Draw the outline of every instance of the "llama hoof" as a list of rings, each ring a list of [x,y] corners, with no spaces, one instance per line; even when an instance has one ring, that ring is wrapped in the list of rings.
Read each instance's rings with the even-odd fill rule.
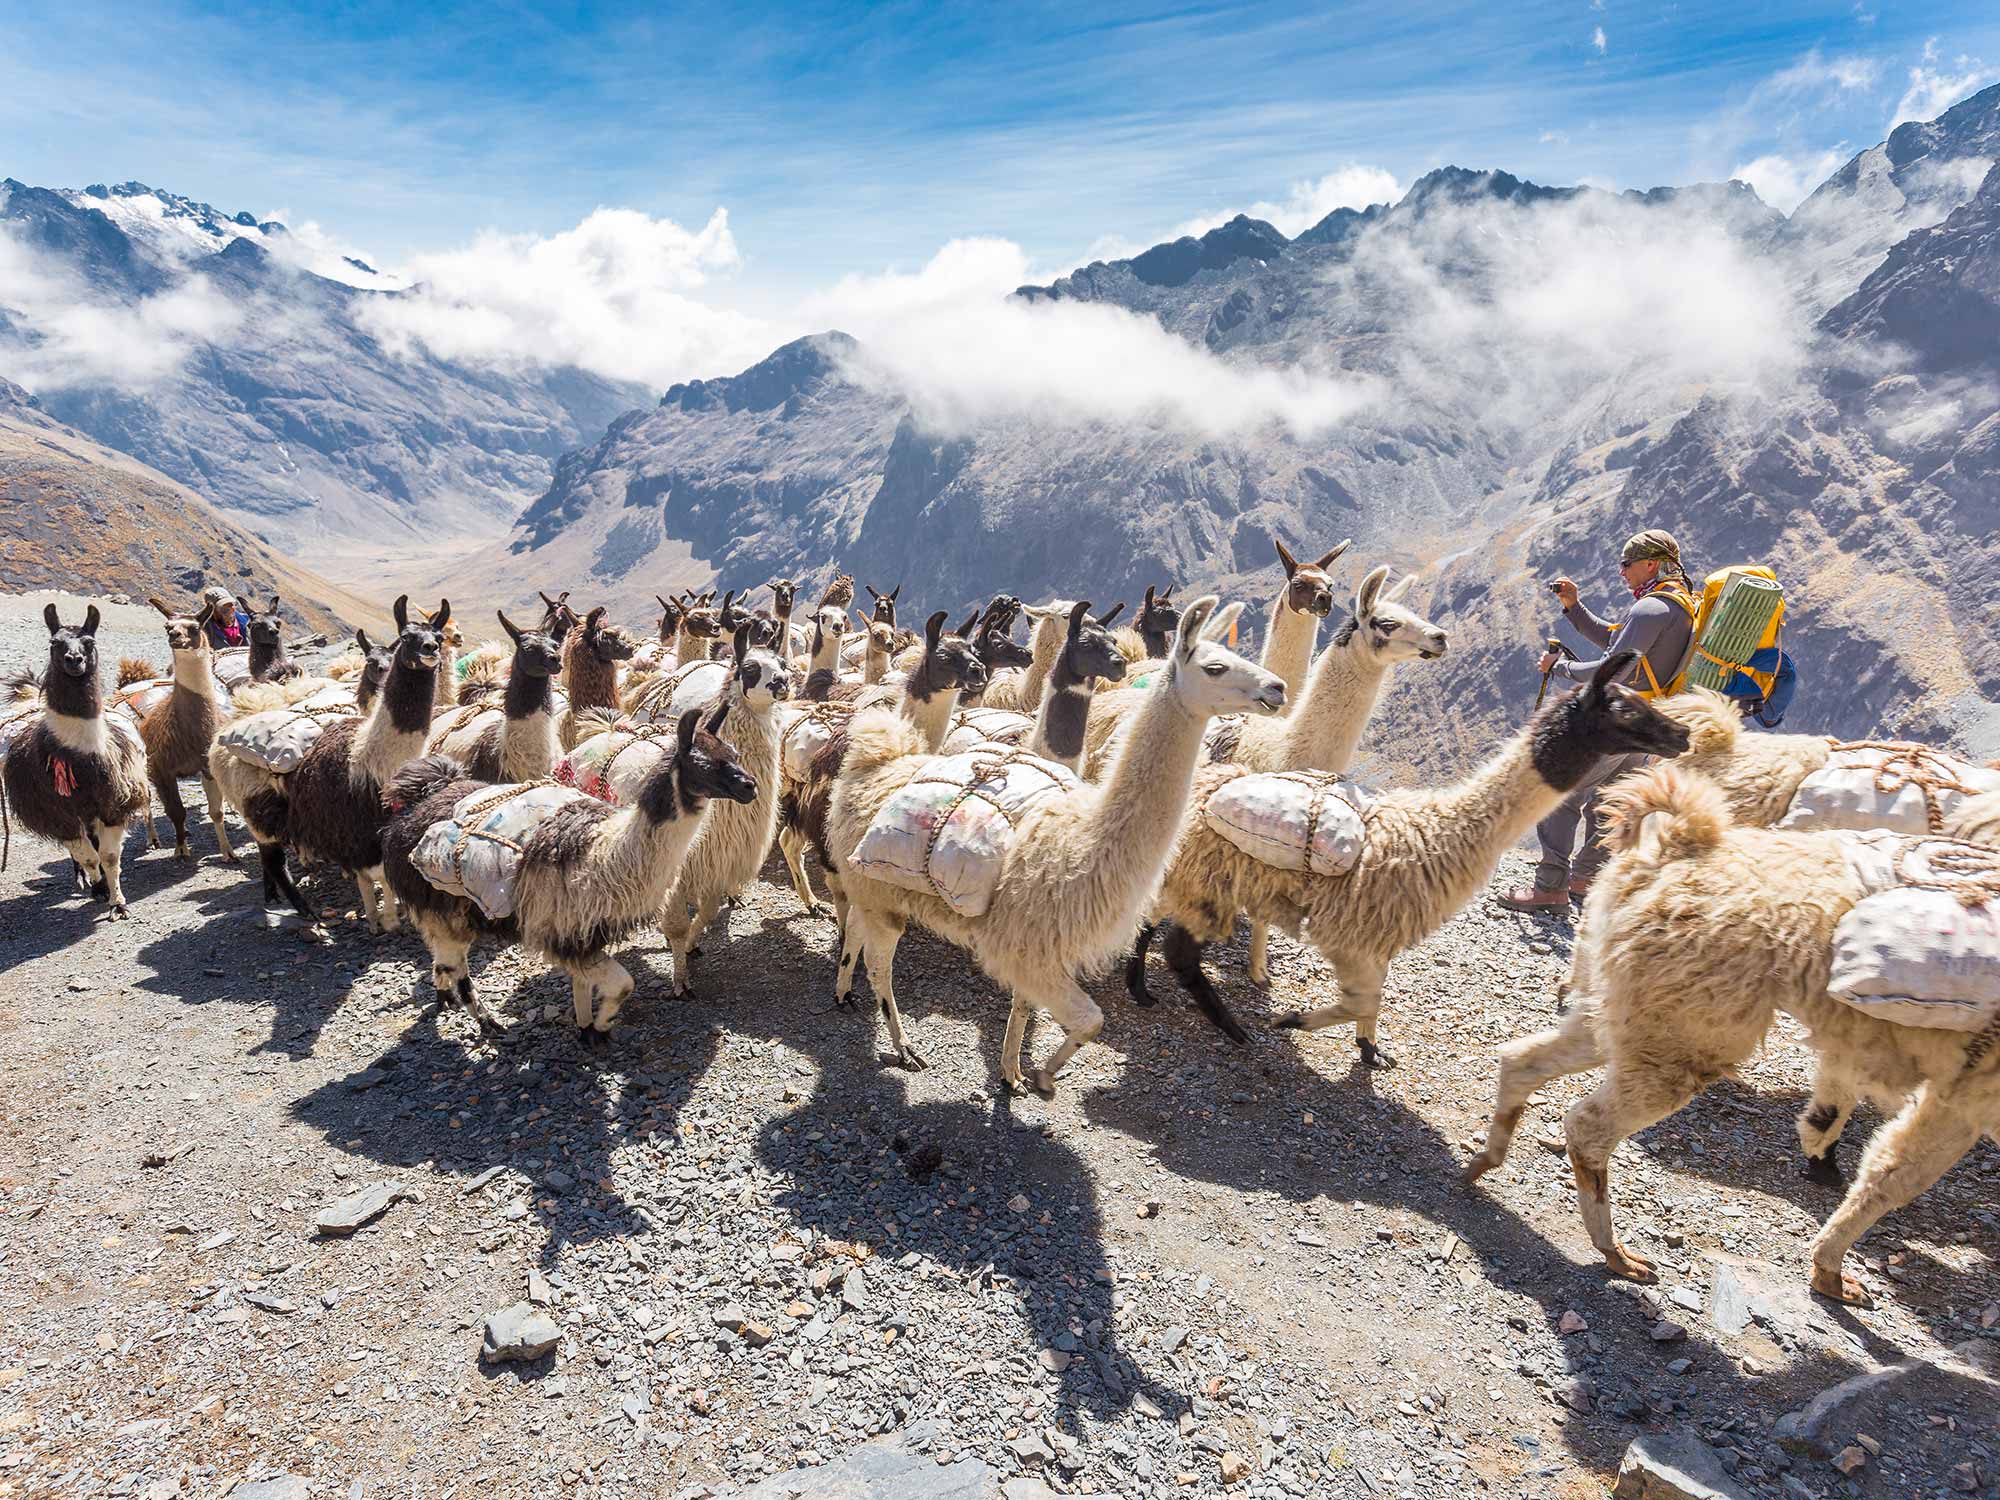
[[[836,993],[833,999],[834,1007],[845,1010],[855,1009],[856,1003],[853,992],[849,990],[846,994]]]
[[[1469,1186],[1476,1183],[1499,1164],[1482,1152],[1469,1160],[1461,1170],[1461,1180],[1463,1184]]]
[[[98,900],[109,900],[109,884],[107,880],[101,878],[90,883],[89,892],[92,898]]]
[[[895,1058],[896,1064],[907,1071],[916,1072],[927,1070],[929,1066],[928,1061],[913,1048],[905,1046]]]
[[[1606,1266],[1614,1276],[1642,1283],[1651,1283],[1657,1280],[1657,1273],[1651,1262],[1631,1252],[1620,1244],[1605,1253]]]
[[[1032,1088],[1037,1095],[1046,1100],[1052,1100],[1056,1093],[1054,1076],[1045,1068],[1037,1068],[1032,1075]]]
[[[1278,1029],[1303,1029],[1303,1012],[1296,1010],[1290,1010],[1279,1015],[1274,1022],[1274,1026]]]
[[[191,862],[194,856],[191,848],[185,841],[176,845],[174,853],[174,859],[185,862]]]
[[[597,1054],[609,1049],[607,1034],[592,1027],[580,1028],[577,1034],[578,1046],[587,1054]]]
[[[1261,987],[1267,987],[1270,983],[1268,965],[1250,965],[1247,969],[1247,977],[1252,984]]]
[[[1843,1305],[1870,1308],[1875,1305],[1873,1296],[1860,1281],[1837,1270],[1830,1271],[1816,1265],[1811,1274],[1811,1289],[1815,1294]]]
[[[1027,1081],[1024,1077],[1017,1075],[1002,1078],[1002,1093],[1011,1097],[1025,1097],[1030,1091]]]
[[[129,912],[125,904],[121,902],[111,906],[107,918],[112,921],[123,921],[129,919]]]
[[[1821,1186],[1844,1190],[1847,1186],[1847,1178],[1838,1163],[1835,1148],[1830,1145],[1822,1154],[1805,1158],[1803,1175],[1806,1180]]]
[[[1357,1039],[1357,1044],[1360,1051],[1362,1065],[1368,1070],[1388,1070],[1397,1066],[1396,1059],[1382,1050],[1376,1043],[1367,1039]]]

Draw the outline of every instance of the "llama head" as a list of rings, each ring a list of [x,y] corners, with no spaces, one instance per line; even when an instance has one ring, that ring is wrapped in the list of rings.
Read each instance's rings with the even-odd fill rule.
[[[1113,683],[1124,680],[1128,663],[1109,626],[1123,607],[1122,603],[1094,621],[1089,615],[1089,601],[1079,601],[1070,611],[1062,659],[1066,674],[1074,679],[1098,678]]]
[[[722,604],[717,611],[719,634],[726,637],[733,637],[737,630],[750,622],[752,615],[748,608],[739,600],[736,591],[731,590],[726,593]]]
[[[868,619],[855,610],[854,615],[867,639],[867,650],[885,657],[893,656],[902,643],[899,639],[899,633],[892,624]]]
[[[979,620],[976,632],[972,637],[975,651],[990,675],[999,670],[1012,667],[1026,667],[1032,663],[1033,653],[1029,647],[1013,640],[1011,633],[1012,623],[1020,608],[1019,601],[1004,595],[994,601]]]
[[[793,613],[796,595],[796,581],[788,577],[771,580],[768,586],[773,590],[773,610],[779,617],[788,620]]]
[[[282,643],[283,623],[280,613],[281,601],[280,596],[273,594],[267,608],[249,613],[248,636],[251,644],[274,649]]]
[[[650,772],[637,800],[641,815],[656,823],[699,813],[707,800],[722,799],[748,804],[759,794],[757,781],[743,766],[739,752],[717,736],[729,709],[726,698],[707,711],[690,708],[678,720],[675,752]]]
[[[659,625],[658,639],[663,643],[671,641],[677,633],[685,613],[685,608],[680,604],[666,600],[656,595],[656,601],[661,605],[662,614]]]
[[[59,675],[72,679],[96,678],[98,667],[96,634],[100,620],[99,609],[93,604],[88,606],[85,619],[79,626],[65,626],[60,622],[55,605],[51,603],[44,608],[44,619],[50,634],[48,681]]]
[[[393,613],[398,630],[398,637],[394,647],[394,666],[400,669],[429,672],[435,669],[445,645],[445,631],[450,619],[449,600],[442,601],[440,611],[412,619],[409,613],[407,594],[396,598]]]
[[[866,586],[874,605],[872,617],[874,621],[887,624],[893,627],[896,621],[896,602],[899,595],[901,586],[900,582],[886,594],[880,593],[871,585]]]
[[[754,630],[750,623],[738,627],[732,637],[733,659],[731,686],[732,694],[754,709],[762,710],[789,697],[791,688],[789,670],[777,655],[754,644]]]
[[[708,602],[710,595],[688,596],[682,615],[681,628],[691,642],[704,643],[714,640],[721,634],[719,611]],[[704,654],[706,649],[704,644],[700,651],[689,653],[690,659],[697,655]]]
[[[396,641],[372,642],[363,629],[356,629],[356,643],[363,655],[363,664],[356,691],[357,704],[364,709],[368,707],[386,680],[395,659]]]
[[[570,594],[570,590],[564,590],[552,599],[546,592],[537,591],[545,606],[545,613],[539,628],[544,631],[552,630],[558,623],[564,624],[565,628],[572,628],[579,622],[576,614],[567,603]]]
[[[855,581],[852,575],[838,571],[828,584],[821,601],[822,606],[833,606],[844,613],[854,600]]]
[[[562,666],[562,640],[567,631],[567,622],[558,617],[552,628],[524,631],[514,625],[502,611],[496,611],[497,618],[514,645],[511,671],[529,676],[548,677],[558,674]]]
[[[1164,642],[1175,634],[1181,619],[1181,608],[1171,600],[1171,586],[1156,593],[1154,586],[1147,586],[1141,607],[1134,620],[1134,627],[1142,637],[1150,642]]]
[[[1323,619],[1333,610],[1334,594],[1327,570],[1351,545],[1351,539],[1344,540],[1315,561],[1301,564],[1295,559],[1282,542],[1274,539],[1277,556],[1286,573],[1287,585],[1282,597],[1288,609]]]
[[[981,629],[996,628],[1010,632],[1013,624],[1020,616],[1023,606],[1019,598],[1003,593],[995,597],[986,608],[981,618]]]
[[[749,624],[752,645],[771,649],[777,647],[784,628],[784,623],[775,613],[759,610],[750,615]]]
[[[192,616],[177,614],[156,596],[148,596],[148,603],[163,615],[169,648],[177,656],[185,654],[201,655],[210,652],[205,628],[213,614],[214,605],[204,603],[199,612]]]
[[[1354,597],[1351,616],[1333,635],[1332,645],[1358,651],[1380,668],[1411,659],[1435,660],[1445,654],[1448,643],[1446,632],[1401,602],[1414,582],[1415,574],[1407,575],[1392,586],[1384,587],[1390,570],[1380,565],[1365,576]]]
[[[1637,660],[1637,653],[1627,650],[1610,654],[1582,687],[1547,705],[1532,722],[1529,730],[1531,754],[1537,771],[1553,789],[1568,791],[1604,756],[1637,753],[1674,757],[1689,748],[1690,729],[1617,681]]]
[[[606,665],[633,657],[637,648],[636,644],[621,628],[604,623],[608,607],[600,605],[592,608],[582,621],[582,649],[590,652],[596,661]]]
[[[912,676],[910,685],[916,696],[927,697],[938,691],[982,692],[988,683],[987,670],[970,642],[961,635],[947,631],[948,614],[938,610],[927,620],[923,659]]]
[[[1177,629],[1170,669],[1161,688],[1174,694],[1186,711],[1199,718],[1244,712],[1275,714],[1282,712],[1286,698],[1285,684],[1279,677],[1210,638],[1207,630],[1218,603],[1216,596],[1208,594],[1188,605]],[[1225,617],[1214,622],[1223,629]]]

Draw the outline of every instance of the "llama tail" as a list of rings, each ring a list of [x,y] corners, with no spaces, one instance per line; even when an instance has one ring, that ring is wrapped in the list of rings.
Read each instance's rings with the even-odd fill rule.
[[[1697,688],[1661,702],[1656,706],[1688,729],[1691,737],[1687,755],[1732,754],[1736,749],[1742,721],[1736,709],[1724,695],[1705,688]]]
[[[118,664],[118,686],[122,688],[138,683],[157,679],[160,675],[152,663],[142,658],[132,657],[121,657]]]
[[[1717,846],[1734,823],[1726,801],[1719,789],[1704,777],[1664,764],[1613,782],[1603,793],[1599,802],[1611,826],[1610,843],[1619,850],[1636,848],[1646,838],[1660,860],[1688,859]]]
[[[0,676],[0,695],[9,700],[28,702],[35,700],[39,696],[41,685],[40,675],[31,669],[23,667],[12,670]]]
[[[848,731],[845,752],[840,769],[842,775],[863,775],[902,757],[930,754],[929,746],[918,727],[899,713],[886,708],[862,710],[852,718]]]
[[[393,815],[424,800],[454,782],[466,778],[466,768],[460,761],[448,755],[439,753],[426,755],[406,763],[393,774],[382,794],[383,807]]]

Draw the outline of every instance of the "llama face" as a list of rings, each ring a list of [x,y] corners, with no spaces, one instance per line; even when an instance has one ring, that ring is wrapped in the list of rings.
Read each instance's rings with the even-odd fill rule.
[[[1636,653],[1620,652],[1603,662],[1582,694],[1580,730],[1592,740],[1592,748],[1600,754],[1643,753],[1675,757],[1689,748],[1690,732],[1687,726],[1661,712],[1635,692],[1616,683],[1615,679],[1631,665]]]
[[[663,613],[660,620],[658,638],[662,643],[671,641],[679,630],[685,611],[681,606],[656,596],[656,600],[661,604]]]
[[[1195,601],[1187,609],[1178,630],[1168,687],[1191,713],[1204,717],[1246,712],[1272,715],[1283,711],[1287,693],[1282,679],[1215,641],[1204,639],[1202,632],[1217,604],[1216,596],[1211,595]]]
[[[1114,683],[1124,680],[1128,664],[1107,624],[1110,616],[1095,621],[1088,616],[1088,603],[1077,605],[1072,612],[1070,630],[1065,647],[1065,660],[1068,672],[1078,679],[1095,678]]]
[[[1002,669],[1027,666],[1032,663],[1033,654],[1030,648],[1013,640],[1006,624],[990,621],[975,640],[976,653],[989,674]]]
[[[747,805],[755,801],[758,794],[758,782],[743,766],[735,749],[713,733],[699,729],[693,743],[681,758],[681,784],[685,793],[707,800],[727,800]]]
[[[773,580],[769,585],[774,595],[774,611],[780,616],[789,619],[793,613],[796,590],[795,580],[787,578]]]
[[[1355,596],[1352,616],[1334,636],[1334,645],[1346,646],[1358,636],[1364,652],[1382,667],[1413,659],[1434,660],[1444,655],[1449,642],[1445,631],[1401,602],[1414,582],[1414,575],[1407,575],[1392,586],[1384,588],[1389,569],[1385,565],[1369,572]]]
[[[888,594],[879,593],[871,584],[865,586],[873,601],[873,620],[893,627],[896,619],[896,603],[902,584],[898,583]]]
[[[584,646],[600,663],[608,665],[615,662],[632,659],[638,644],[617,627],[604,624],[605,607],[599,606],[592,609],[583,622]]]
[[[96,675],[98,667],[97,645],[94,637],[101,617],[95,604],[88,607],[85,621],[79,626],[62,626],[54,605],[45,606],[44,618],[51,635],[49,671],[74,679],[92,678]]]
[[[735,668],[734,680],[744,702],[760,709],[789,698],[791,693],[790,672],[778,656],[768,650],[754,648],[748,650]]]
[[[1155,596],[1155,589],[1149,585],[1133,625],[1143,638],[1169,638],[1177,631],[1182,615],[1181,608],[1170,599],[1171,588]]]
[[[280,599],[274,595],[268,609],[251,614],[249,619],[248,632],[251,642],[264,647],[275,648],[281,643],[283,623],[279,613]]]
[[[397,613],[400,632],[394,649],[396,666],[408,670],[434,671],[445,646],[445,629],[449,622],[450,607],[447,600],[435,615],[409,620],[406,611],[406,602],[399,598]]]
[[[1332,610],[1334,598],[1331,581],[1326,570],[1351,546],[1351,540],[1344,541],[1313,562],[1300,563],[1294,559],[1282,542],[1274,542],[1277,553],[1288,579],[1284,598],[1286,607],[1296,612],[1324,619]]]
[[[395,661],[397,642],[371,643],[364,630],[356,630],[356,642],[363,654],[364,661],[357,687],[357,703],[365,708],[379,692]]]
[[[511,669],[513,673],[536,677],[550,677],[558,674],[562,667],[561,641],[565,631],[560,620],[552,630],[523,631],[515,627],[501,611],[497,618],[515,645]]]

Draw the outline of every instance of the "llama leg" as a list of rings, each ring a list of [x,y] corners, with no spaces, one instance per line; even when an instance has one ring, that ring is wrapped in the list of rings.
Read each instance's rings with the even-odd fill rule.
[[[1044,1064],[1035,1070],[1035,1086],[1045,1097],[1053,1094],[1056,1077],[1062,1068],[1081,1046],[1096,1039],[1101,1033],[1104,1019],[1102,1011],[1085,991],[1068,976],[1064,976],[1053,997],[1044,1007],[1064,1030],[1065,1036]]]
[[[1003,1087],[1016,1094],[1026,1093],[1027,1087],[1022,1068],[1022,1054],[1027,1023],[1033,1008],[1032,1004],[1017,990],[1012,996],[1009,1018],[1003,1042],[1001,1065]]]
[[[818,915],[824,908],[812,891],[803,862],[805,840],[802,832],[787,828],[781,828],[778,835],[778,843],[796,891],[808,915]]]
[[[615,959],[606,955],[592,971],[594,986],[601,996],[603,1002],[592,1028],[602,1035],[610,1031],[635,987],[636,982],[631,974]]]
[[[378,890],[371,875],[364,871],[356,871],[353,876],[359,896],[359,902],[363,918],[370,933],[378,933],[382,931],[378,909]]]
[[[862,951],[860,924],[853,920],[850,912],[850,919],[845,922],[840,933],[841,945],[836,977],[835,1005],[846,1009],[853,1005],[853,982]]]
[[[236,858],[230,843],[224,819],[224,800],[220,787],[213,777],[204,773],[202,780],[207,812],[215,833],[221,859],[228,863],[234,863]]]
[[[1261,922],[1252,919],[1250,926],[1247,966],[1248,977],[1253,984],[1264,985],[1269,984],[1268,956],[1269,927]]]
[[[95,825],[95,841],[112,920],[123,920],[129,915],[122,890],[121,871],[122,847],[127,826],[122,822],[105,825]]]
[[[1826,1058],[1822,1055],[1817,1061],[1811,1097],[1797,1119],[1797,1129],[1805,1161],[1804,1175],[1809,1180],[1824,1186],[1843,1188],[1847,1185],[1838,1163],[1836,1146],[1856,1102],[1856,1094],[1849,1080],[1830,1067]]]
[[[1566,1016],[1561,1027],[1503,1045],[1495,1106],[1483,1150],[1471,1159],[1464,1171],[1468,1183],[1503,1164],[1523,1113],[1527,1098],[1553,1078],[1567,1076],[1601,1065],[1604,1053],[1588,1014],[1575,1009]]]
[[[284,845],[259,843],[258,847],[263,870],[265,890],[265,905],[267,912],[275,909],[280,898],[288,900],[301,917],[311,924],[318,919],[298,888],[287,865],[287,853]]]
[[[161,847],[152,802],[152,795],[149,791],[147,804],[144,815],[147,837],[147,847],[149,851]]]
[[[1365,1067],[1382,1068],[1393,1066],[1395,1061],[1380,1050],[1376,1040],[1376,1023],[1381,1004],[1381,986],[1386,973],[1386,963],[1377,959],[1327,955],[1334,964],[1341,998],[1338,1002],[1309,1011],[1290,1011],[1277,1018],[1279,1028],[1315,1030],[1344,1021],[1353,1021],[1357,1026],[1356,1041]]]
[[[579,1033],[587,1036],[592,1026],[594,1002],[594,987],[586,971],[571,971],[573,1014]]]
[[[161,804],[175,831],[175,859],[186,860],[193,858],[187,835],[187,811],[174,778],[163,775],[153,784]],[[156,826],[149,803],[147,820],[150,848],[159,846]]]
[[[1841,1302],[1865,1306],[1873,1303],[1863,1285],[1841,1272],[1846,1253],[1884,1215],[1907,1204],[1932,1185],[1978,1141],[1983,1123],[1960,1108],[1950,1093],[1927,1083],[1915,1101],[1875,1135],[1862,1157],[1853,1186],[1812,1243],[1812,1288],[1818,1294]]]
[[[1162,950],[1164,957],[1194,1001],[1212,1023],[1239,1044],[1247,1044],[1248,1036],[1214,986],[1201,965],[1206,946],[1179,924],[1169,926]]]
[[[104,899],[108,889],[102,879],[99,856],[94,840],[87,832],[84,838],[64,841],[64,846],[72,861],[74,878],[80,878],[88,894],[95,899]]]
[[[1158,923],[1148,923],[1140,926],[1132,952],[1127,958],[1125,977],[1128,996],[1136,1005],[1149,1006],[1158,1003],[1147,987],[1145,976],[1146,956],[1158,929]]]
[[[862,946],[871,985],[889,1032],[894,1058],[906,1070],[917,1071],[928,1067],[926,1060],[908,1045],[893,991],[893,959],[904,927],[899,918],[870,913],[865,916],[856,912],[856,925],[864,928]]]
[[[400,928],[400,907],[393,894],[388,888],[384,868],[379,864],[362,873],[361,877],[376,892],[376,914],[381,924],[380,931],[392,934]]]
[[[1608,1192],[1608,1161],[1615,1147],[1629,1136],[1677,1111],[1718,1073],[1701,1074],[1691,1068],[1626,1065],[1616,1059],[1596,1089],[1567,1112],[1564,1122],[1568,1151],[1586,1230],[1613,1274],[1646,1283],[1656,1279],[1651,1263],[1627,1250],[1617,1241]]]

